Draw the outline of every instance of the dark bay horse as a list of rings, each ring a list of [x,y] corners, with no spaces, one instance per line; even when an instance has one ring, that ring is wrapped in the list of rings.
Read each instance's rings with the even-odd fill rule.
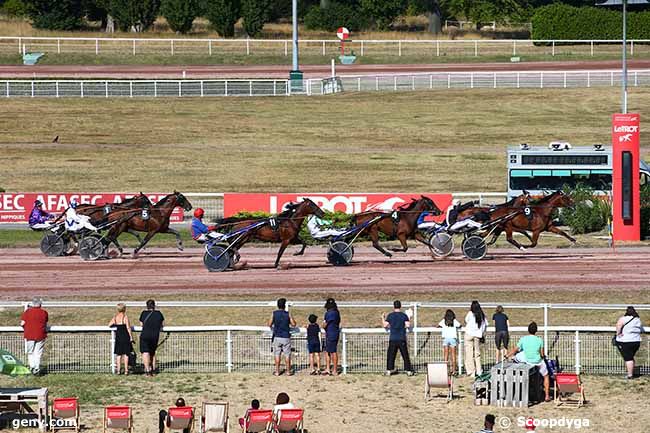
[[[294,254],[295,256],[304,254],[306,246],[305,242],[300,238],[300,231],[305,218],[310,215],[315,215],[320,218],[324,218],[324,214],[321,208],[310,199],[306,198],[300,203],[291,203],[287,205],[287,209],[275,217],[268,218],[269,223],[249,232],[242,244],[251,239],[256,239],[266,242],[276,242],[281,243],[275,262],[275,267],[278,267],[281,258],[288,245],[301,245],[301,250]],[[255,220],[238,218],[225,218],[217,221],[218,228],[225,228],[229,231],[241,229],[259,220]]]
[[[183,247],[182,240],[179,232],[169,227],[169,223],[172,212],[176,207],[180,207],[187,211],[191,210],[192,206],[185,196],[179,192],[176,191],[164,197],[151,207],[144,207],[141,213],[113,226],[109,231],[108,238],[113,243],[121,233],[131,230],[146,233],[145,237],[135,249],[133,253],[134,258],[138,253],[149,241],[156,233],[170,233],[176,235],[177,245],[178,249],[182,251]]]
[[[508,242],[522,251],[536,246],[541,232],[548,231],[563,236],[574,244],[576,240],[553,224],[553,213],[555,209],[574,206],[573,200],[563,192],[559,190],[551,194],[528,206],[531,211],[529,215],[522,213],[509,220],[505,221],[502,226],[503,231],[505,231]],[[528,231],[532,232],[531,244],[526,246],[520,244],[512,238],[513,231],[523,233]]]
[[[357,214],[352,216],[352,225],[359,225],[385,213],[387,217],[380,220],[369,228],[367,232],[372,241],[373,247],[389,258],[392,254],[379,245],[379,231],[385,234],[391,239],[398,238],[403,249],[393,248],[391,250],[397,252],[406,252],[408,249],[407,239],[414,238],[420,242],[427,243],[417,228],[417,222],[418,218],[422,212],[430,212],[435,216],[440,215],[441,211],[436,205],[433,200],[422,195],[419,199],[414,199],[409,203],[402,206],[392,213],[377,211],[369,211]]]

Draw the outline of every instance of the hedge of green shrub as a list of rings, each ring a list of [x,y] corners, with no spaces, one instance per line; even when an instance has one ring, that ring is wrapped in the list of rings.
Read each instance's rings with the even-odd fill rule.
[[[332,32],[336,31],[337,27],[345,26],[351,31],[357,31],[367,26],[368,22],[359,11],[349,5],[333,2],[326,8],[321,8],[318,6],[312,6],[307,12],[304,18],[305,28],[313,30],[322,30]]]
[[[539,40],[562,39],[566,40],[597,39],[622,39],[622,15],[620,11],[612,10],[601,7],[583,7],[579,8],[559,3],[556,3],[536,9],[532,17],[532,38]],[[643,12],[632,12],[627,14],[627,38],[632,39],[650,39],[650,11]]]
[[[587,186],[579,184],[574,189],[565,189],[565,191],[573,200],[575,204],[573,209],[566,208],[562,209],[561,216],[562,223],[570,227],[573,234],[581,234],[602,231],[607,225],[611,209],[609,203],[603,197],[595,196],[593,189]]]

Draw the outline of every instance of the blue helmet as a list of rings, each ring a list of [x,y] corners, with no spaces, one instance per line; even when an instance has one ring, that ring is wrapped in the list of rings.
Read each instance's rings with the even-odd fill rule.
[[[76,209],[78,207],[78,203],[76,199],[72,199],[70,202],[69,206],[73,209]]]

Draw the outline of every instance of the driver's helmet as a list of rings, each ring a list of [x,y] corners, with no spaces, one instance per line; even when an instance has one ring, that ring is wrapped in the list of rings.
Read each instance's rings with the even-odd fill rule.
[[[38,199],[34,201],[34,206],[37,207],[41,207],[43,204],[43,202]]]
[[[453,199],[452,201],[452,205],[455,206],[459,206],[461,203],[460,199]]]
[[[201,208],[197,208],[194,212],[194,217],[198,218],[202,218],[204,215],[204,210]]]
[[[76,199],[72,199],[70,203],[70,207],[73,209],[76,209],[78,207],[78,203]]]

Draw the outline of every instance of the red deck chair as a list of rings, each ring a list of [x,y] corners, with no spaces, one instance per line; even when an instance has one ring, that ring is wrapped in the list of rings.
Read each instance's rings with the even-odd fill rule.
[[[281,409],[276,413],[272,426],[272,431],[278,433],[295,431],[303,433],[303,416],[304,412],[303,409]]]
[[[116,429],[127,430],[131,433],[133,432],[133,417],[131,408],[127,406],[110,406],[105,408],[104,413],[103,432],[105,433],[107,429]]]
[[[574,373],[556,373],[555,380],[554,398],[556,405],[566,404],[580,407],[586,403],[585,393],[583,384],[581,383],[580,376]],[[570,399],[568,396],[572,394],[578,394],[578,399]]]
[[[71,398],[54,398],[50,416],[52,421],[51,426],[52,431],[61,430],[74,430],[79,433],[80,427],[80,410],[77,397]],[[59,422],[56,420],[68,420],[68,422]]]
[[[194,421],[194,408],[187,406],[185,407],[173,407],[168,409],[168,413],[166,423],[166,431],[170,432],[175,431],[181,431],[188,429],[192,432]]]
[[[242,433],[259,433],[268,431],[273,421],[273,410],[249,410],[246,415],[244,419],[244,423]]]

